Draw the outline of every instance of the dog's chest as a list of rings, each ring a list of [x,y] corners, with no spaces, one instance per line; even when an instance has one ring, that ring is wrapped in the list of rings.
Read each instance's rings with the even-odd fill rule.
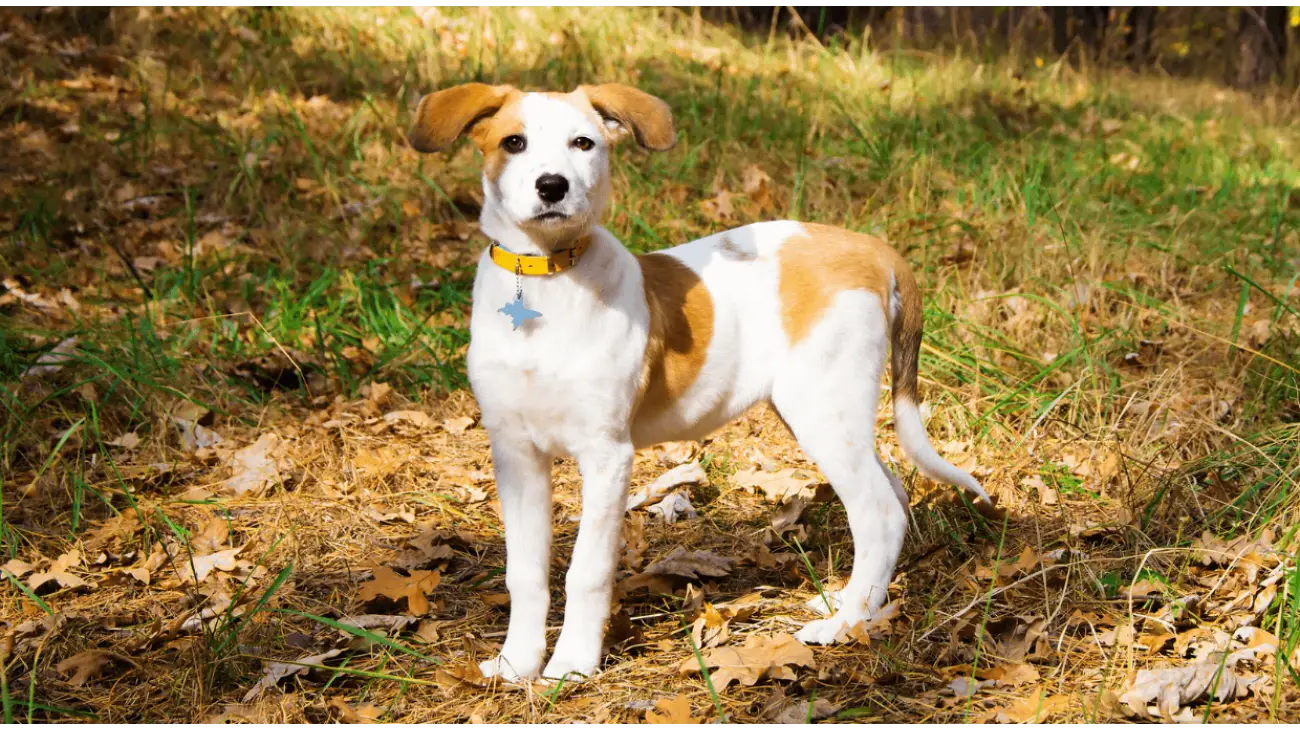
[[[621,277],[594,287],[591,282],[524,279],[524,302],[543,315],[513,330],[511,319],[497,310],[514,296],[512,276],[501,277],[489,270],[475,285],[467,370],[487,428],[497,437],[529,439],[548,452],[564,453],[596,432],[626,426],[635,400],[642,370],[649,316],[640,287],[625,292]]]

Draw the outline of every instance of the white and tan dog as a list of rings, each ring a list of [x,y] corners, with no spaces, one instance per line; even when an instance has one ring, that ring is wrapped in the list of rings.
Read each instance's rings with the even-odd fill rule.
[[[525,93],[508,86],[466,84],[437,92],[422,99],[409,138],[415,150],[430,152],[447,148],[461,135],[469,135],[484,156],[481,231],[494,242],[481,258],[474,287],[468,374],[488,432],[504,521],[511,614],[501,655],[483,664],[485,674],[514,678],[590,676],[599,666],[635,449],[664,441],[701,438],[761,402],[770,402],[833,486],[845,507],[855,546],[851,577],[834,616],[811,622],[796,634],[805,643],[831,643],[842,629],[872,615],[882,605],[905,536],[908,496],[875,452],[876,407],[886,355],[892,350],[894,413],[899,442],[923,474],[988,498],[975,479],[937,456],[928,440],[917,404],[917,359],[922,330],[921,295],[904,259],[878,239],[832,227],[786,221],[750,225],[652,254],[635,256],[598,223],[609,198],[609,147],[627,133],[646,149],[666,150],[676,143],[671,113],[664,101],[622,85],[583,86],[569,94]],[[545,665],[552,527],[552,459],[573,456],[583,479],[581,521],[567,578],[564,622],[552,657]]]

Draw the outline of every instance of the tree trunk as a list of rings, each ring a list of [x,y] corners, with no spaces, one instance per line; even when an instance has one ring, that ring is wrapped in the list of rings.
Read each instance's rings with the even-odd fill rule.
[[[1101,58],[1108,22],[1109,6],[1084,6],[1075,10],[1081,14],[1082,28],[1082,36],[1086,50],[1095,58]]]
[[[1054,48],[1058,55],[1063,55],[1068,48],[1070,36],[1069,29],[1070,8],[1066,6],[1053,6],[1051,12]]]
[[[1240,13],[1240,22],[1238,36],[1239,55],[1235,85],[1242,88],[1251,88],[1270,81],[1281,71],[1287,48],[1286,29],[1287,7],[1244,7]]]
[[[1138,66],[1145,66],[1150,60],[1151,45],[1155,22],[1158,9],[1153,6],[1135,6],[1129,12],[1127,22],[1129,28],[1126,40],[1128,60]]]

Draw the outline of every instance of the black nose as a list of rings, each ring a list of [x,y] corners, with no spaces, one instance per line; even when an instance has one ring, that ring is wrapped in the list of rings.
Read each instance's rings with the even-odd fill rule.
[[[565,177],[553,174],[539,176],[536,182],[536,187],[539,197],[544,201],[550,203],[556,203],[563,200],[569,189],[569,183]]]

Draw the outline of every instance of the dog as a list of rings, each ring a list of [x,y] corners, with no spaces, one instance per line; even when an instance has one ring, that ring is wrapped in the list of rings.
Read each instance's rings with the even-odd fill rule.
[[[881,462],[874,447],[877,400],[887,352],[891,354],[895,428],[904,451],[922,474],[989,499],[975,478],[943,460],[931,446],[918,408],[917,363],[922,331],[922,299],[913,275],[901,255],[876,238],[829,226],[783,220],[748,225],[659,252],[635,256],[599,224],[610,195],[610,147],[627,135],[648,150],[668,150],[676,138],[670,106],[650,94],[619,84],[581,86],[570,93],[526,93],[510,86],[466,83],[421,98],[407,139],[418,152],[444,151],[465,134],[483,154],[481,230],[492,242],[479,261],[473,292],[467,371],[489,439],[505,530],[510,618],[500,655],[481,664],[484,675],[508,680],[589,677],[600,667],[635,449],[662,442],[702,438],[762,402],[770,403],[843,501],[855,545],[852,571],[835,614],[799,629],[795,637],[808,644],[832,644],[844,629],[870,617],[882,606],[906,532],[909,500],[900,480]],[[574,458],[582,478],[582,515],[567,577],[564,621],[553,653],[545,665],[552,527],[551,461],[560,455]]]

